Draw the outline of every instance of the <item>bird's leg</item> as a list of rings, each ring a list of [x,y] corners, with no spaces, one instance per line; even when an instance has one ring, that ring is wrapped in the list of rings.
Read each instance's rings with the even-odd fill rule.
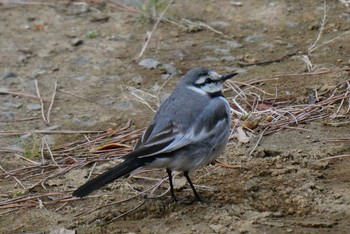
[[[166,171],[168,175],[171,192],[171,195],[174,202],[177,202],[177,199],[174,192],[173,183],[172,172],[171,170],[167,168]]]
[[[186,172],[185,170],[184,175],[186,178],[192,189],[194,194],[198,201],[203,203],[203,202],[199,195],[195,189],[195,188],[189,176],[189,172],[187,170]]]

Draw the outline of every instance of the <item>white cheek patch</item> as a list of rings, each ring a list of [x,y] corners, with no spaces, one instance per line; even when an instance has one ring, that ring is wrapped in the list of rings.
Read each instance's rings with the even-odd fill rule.
[[[201,88],[200,88],[193,86],[187,86],[187,88],[198,93],[202,95],[207,95],[206,91],[205,91]]]
[[[204,84],[206,80],[208,77],[209,76],[202,76],[196,80],[195,83],[195,84],[199,85]]]
[[[207,93],[214,93],[219,92],[223,89],[223,85],[220,83],[209,83],[211,84],[207,84],[201,87],[202,90]]]

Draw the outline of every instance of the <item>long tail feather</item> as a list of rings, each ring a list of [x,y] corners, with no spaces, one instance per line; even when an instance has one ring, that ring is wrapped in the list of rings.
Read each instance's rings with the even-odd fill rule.
[[[87,182],[73,192],[73,196],[80,197],[84,197],[88,195],[95,190],[100,188],[108,183],[121,177],[127,175],[136,169],[142,166],[144,166],[144,163],[139,159],[133,159],[129,160],[126,160],[122,163],[111,169]]]

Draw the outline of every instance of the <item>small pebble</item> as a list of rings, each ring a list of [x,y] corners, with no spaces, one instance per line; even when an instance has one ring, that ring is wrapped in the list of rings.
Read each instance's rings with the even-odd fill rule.
[[[35,69],[32,71],[32,78],[37,78],[46,73],[46,70],[39,68]]]
[[[112,35],[110,38],[110,40],[117,41],[129,41],[131,35],[129,34],[120,34],[116,35]]]
[[[30,103],[26,105],[26,108],[30,110],[40,110],[41,109],[41,105],[36,103]]]
[[[112,75],[108,77],[107,78],[107,79],[115,81],[118,80],[120,80],[121,77],[118,75]]]
[[[172,75],[168,74],[162,74],[161,76],[163,80],[166,80]]]
[[[74,116],[73,121],[76,123],[82,126],[91,126],[95,125],[95,122],[91,121],[89,118],[89,117],[84,116],[82,117],[75,117]]]
[[[272,43],[262,43],[261,45],[264,47],[269,48],[273,48],[276,46]]]
[[[85,58],[81,57],[80,57],[75,60],[75,64],[80,65],[85,65],[89,63],[89,60]]]
[[[163,64],[163,67],[166,73],[166,74],[175,75],[178,73],[177,70],[173,65],[169,64]]]
[[[246,42],[254,42],[262,39],[265,37],[262,35],[250,35],[252,36],[247,36],[245,39]]]
[[[181,60],[182,60],[189,54],[187,52],[180,50],[176,50],[174,53],[175,57]]]
[[[140,83],[144,80],[143,79],[140,75],[137,75],[132,77],[132,81],[136,83]]]
[[[237,59],[233,56],[226,56],[222,58],[222,61],[231,62],[231,61],[235,61]]]
[[[219,61],[219,59],[215,57],[210,56],[206,56],[203,60],[204,61],[211,62],[215,62]]]
[[[145,59],[141,60],[138,64],[138,65],[145,67],[149,69],[153,69],[158,67],[161,63],[159,61],[152,59]]]
[[[243,46],[243,45],[237,42],[237,41],[231,40],[233,41],[226,41],[226,43],[229,47],[234,48],[239,48]]]
[[[83,44],[84,41],[83,40],[78,38],[75,38],[71,40],[71,45],[75,47]]]
[[[0,81],[7,78],[16,77],[17,75],[13,72],[9,70],[5,70],[4,72],[0,74]]]
[[[114,101],[112,99],[108,98],[104,98],[97,101],[97,102],[102,105],[107,105],[105,106],[109,105],[114,104]]]
[[[70,6],[69,10],[71,14],[77,14],[75,15],[83,14],[87,12],[88,12],[89,8],[89,5],[87,3],[83,2],[77,2],[73,4],[68,5]]]
[[[21,103],[14,103],[7,101],[6,100],[3,104],[3,106],[7,107],[11,107],[18,108],[22,107],[24,105]]]
[[[215,54],[220,55],[226,55],[230,53],[230,50],[228,49],[223,49],[217,48],[214,50]]]
[[[84,76],[77,76],[79,77],[75,77],[74,79],[79,81],[82,82],[86,80],[86,77]]]
[[[224,28],[232,26],[231,25],[225,21],[212,21],[214,22],[209,22],[209,25],[216,28],[222,28],[220,29]]]
[[[103,23],[109,21],[110,17],[111,16],[99,14],[97,15],[92,16],[92,19],[91,17],[90,22],[96,22]]]
[[[52,136],[48,135],[44,135],[44,137],[46,141],[49,145],[54,145],[55,143],[55,142]]]
[[[125,110],[130,109],[134,106],[133,105],[131,102],[125,101],[127,102],[123,102],[113,106],[113,108],[121,110]]]

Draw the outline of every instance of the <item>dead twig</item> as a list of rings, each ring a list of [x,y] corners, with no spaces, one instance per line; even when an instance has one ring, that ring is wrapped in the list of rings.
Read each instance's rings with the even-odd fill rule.
[[[14,176],[9,176],[12,177],[25,191],[27,189],[22,183],[19,179]],[[0,165],[0,170],[7,174],[9,173]]]
[[[0,123],[10,123],[21,122],[30,121],[34,120],[41,119],[40,117],[30,117],[28,118],[15,119],[11,120],[0,120]]]
[[[47,114],[47,118],[46,118],[48,123],[50,123],[50,116],[51,110],[53,106],[54,102],[57,89],[57,81],[55,81],[54,86],[54,90],[52,95],[51,102],[48,109]]]
[[[42,100],[44,102],[50,102],[50,100],[42,98],[41,99],[37,96],[29,94],[17,92],[4,90],[5,89],[0,89],[0,94],[7,94],[17,96],[21,96],[35,99],[40,100]]]
[[[38,82],[36,78],[34,81],[35,82],[35,86],[37,94],[39,100],[41,105],[41,109],[42,117],[45,123],[49,123],[48,122],[45,116],[44,111],[44,103],[41,97],[38,85]]]
[[[58,89],[60,88],[56,89],[61,92],[72,96],[77,97],[79,98],[98,105],[100,106],[104,106],[99,103],[85,97],[69,92],[62,89]]]
[[[42,137],[43,141],[45,144],[51,158],[54,164],[59,168],[61,168],[59,164],[56,162],[51,150],[50,147],[47,142],[45,137],[46,136]]]
[[[10,136],[13,135],[17,135],[34,134],[99,134],[104,132],[105,131],[101,131],[75,130],[51,130],[53,131],[47,130],[36,130],[32,131],[22,131],[24,132],[16,131],[0,131],[0,135]]]
[[[345,155],[340,155],[328,157],[321,159],[318,161],[323,161],[327,160],[336,159],[347,157],[350,157],[350,154],[343,154]]]
[[[298,54],[299,53],[299,49],[298,51],[293,52],[289,54],[283,56],[283,57],[276,59],[264,61],[252,63],[247,63],[240,61],[237,62],[238,65],[242,67],[258,65],[268,65],[272,63],[277,63],[282,62],[287,59]]]
[[[137,206],[132,209],[128,210],[130,211],[125,212],[122,214],[114,218],[107,223],[109,224],[113,222],[116,221],[116,220],[121,218],[138,209],[146,203],[147,199],[146,199],[143,201]]]
[[[152,30],[148,35],[147,33],[147,39],[141,50],[141,51],[138,57],[140,59],[143,55],[151,39],[151,38],[155,31],[158,26],[158,25],[164,16],[164,15],[174,0],[170,0],[165,8],[158,18]]]

